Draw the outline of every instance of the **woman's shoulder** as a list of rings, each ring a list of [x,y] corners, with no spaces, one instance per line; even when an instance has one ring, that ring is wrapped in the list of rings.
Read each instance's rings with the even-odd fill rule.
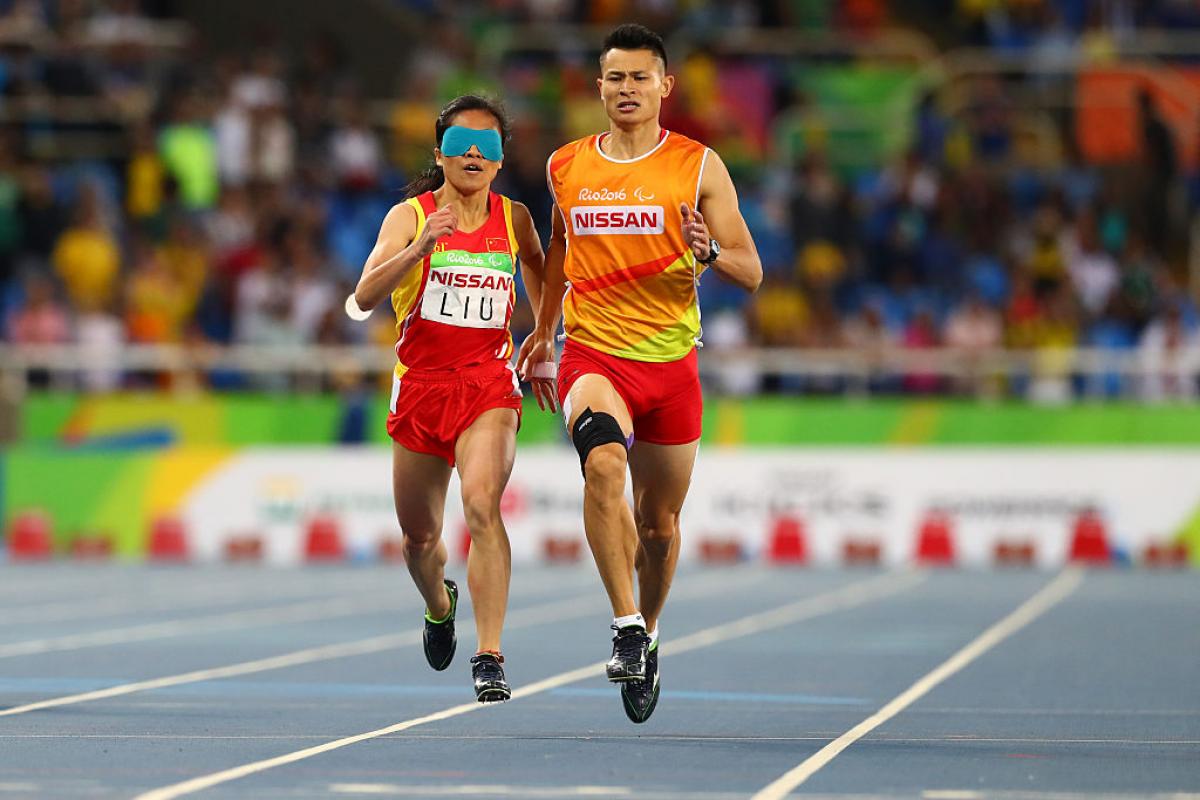
[[[393,205],[386,214],[382,224],[383,229],[394,228],[398,226],[408,227],[416,224],[422,210],[417,197],[404,199]]]
[[[507,204],[514,212],[519,210],[528,212],[527,206],[523,203],[505,194],[493,191],[491,193],[496,203]]]

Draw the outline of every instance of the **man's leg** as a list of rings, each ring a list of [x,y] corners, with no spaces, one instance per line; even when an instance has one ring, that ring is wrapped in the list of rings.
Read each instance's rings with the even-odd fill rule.
[[[629,455],[633,486],[638,542],[636,565],[639,594],[639,609],[646,621],[647,630],[654,632],[672,582],[680,549],[679,515],[689,489],[699,441],[680,445],[659,445],[636,441]]]
[[[393,487],[397,516],[402,532],[406,564],[414,582],[425,601],[430,616],[434,619],[442,619],[451,613],[450,600],[443,582],[447,551],[441,537],[445,498],[451,470],[445,460],[435,456],[415,452],[393,443]]]
[[[472,541],[467,565],[468,584],[472,599],[478,636],[478,651],[500,651],[502,629],[505,616],[511,572],[511,555],[509,539],[500,514],[500,501],[514,463],[517,412],[508,408],[493,408],[480,415],[459,438],[456,445],[456,462],[461,481],[463,508]]]
[[[632,512],[625,497],[628,454],[623,443],[608,442],[590,449],[583,464],[585,481],[584,518],[585,534],[616,618],[632,615],[638,611],[633,592],[633,567],[636,544],[636,531]],[[632,431],[632,422],[626,404],[606,377],[592,373],[577,378],[568,393],[570,416],[567,422],[568,430],[573,432],[584,413],[612,415],[626,438]]]
[[[680,549],[679,515],[689,487],[697,449],[697,442],[680,445],[658,445],[636,441],[630,453],[638,539],[636,564],[639,589],[639,604],[651,641],[648,649],[644,682],[622,684],[621,696],[625,712],[631,721],[642,724],[653,714],[659,698],[661,684],[658,651],[658,623],[674,574]]]

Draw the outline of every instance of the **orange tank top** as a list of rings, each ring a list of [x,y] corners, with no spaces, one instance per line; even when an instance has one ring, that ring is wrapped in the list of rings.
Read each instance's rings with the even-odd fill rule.
[[[670,362],[686,356],[700,340],[700,314],[695,283],[701,270],[683,238],[680,204],[696,207],[703,168],[709,151],[703,144],[666,130],[656,147],[637,159],[615,160],[599,148],[607,134],[593,135],[565,145],[553,153],[547,165],[549,186],[565,223],[567,245],[564,268],[569,285],[563,301],[563,319],[566,338],[612,355],[645,362]]]

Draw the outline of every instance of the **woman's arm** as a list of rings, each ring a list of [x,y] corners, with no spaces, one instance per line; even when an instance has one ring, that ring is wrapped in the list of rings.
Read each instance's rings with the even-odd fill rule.
[[[374,248],[368,258],[354,293],[355,302],[363,310],[372,309],[391,294],[409,271],[432,251],[438,239],[453,232],[457,226],[456,216],[449,205],[428,216],[420,234],[416,235],[417,218],[415,209],[409,203],[402,203],[393,207],[384,219]]]
[[[539,314],[545,265],[545,257],[541,242],[528,209],[524,204],[513,202],[512,207],[512,217],[514,234],[517,241],[522,278],[535,320]]]

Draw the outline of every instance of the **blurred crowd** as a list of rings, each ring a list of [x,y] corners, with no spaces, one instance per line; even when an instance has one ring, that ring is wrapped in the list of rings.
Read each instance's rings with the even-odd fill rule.
[[[928,349],[1051,351],[1083,346],[1140,352],[1159,359],[1200,352],[1200,315],[1188,290],[1190,227],[1200,195],[1196,133],[1165,117],[1167,102],[1148,85],[1132,89],[1130,151],[1120,158],[1094,159],[1072,108],[1029,108],[1025,99],[1073,95],[1078,63],[1118,64],[1121,47],[1143,27],[1192,27],[1200,21],[1195,2],[1111,0],[937,0],[921,3],[856,0],[699,1],[693,0],[493,0],[470,2],[391,0],[405,20],[422,19],[422,35],[409,37],[393,93],[372,97],[351,65],[346,44],[325,33],[293,48],[263,29],[253,50],[231,53],[188,37],[170,0],[0,0],[0,329],[16,344],[69,343],[103,350],[134,343],[346,344],[390,341],[394,333],[383,312],[366,325],[351,323],[341,311],[386,211],[431,157],[433,120],[441,103],[466,90],[500,95],[514,118],[514,135],[496,188],[529,205],[544,235],[551,219],[543,171],[547,154],[560,143],[608,127],[595,93],[595,42],[583,35],[538,34],[549,21],[603,26],[635,17],[688,44],[671,66],[680,83],[665,110],[665,125],[714,146],[729,165],[765,267],[765,284],[750,298],[711,275],[700,281],[706,342],[711,348]],[[908,27],[943,51],[967,47],[1025,56],[1046,68],[1032,73],[982,72],[946,85],[919,81],[920,63],[881,64],[869,57],[872,41]],[[729,29],[778,28],[843,44],[808,60],[775,49],[730,45]],[[934,375],[880,379],[879,391],[938,392],[957,388]],[[745,391],[839,388],[753,375],[726,388]],[[1197,382],[1186,377],[1158,393],[1192,396]],[[524,303],[513,323],[518,341],[533,325]]]

